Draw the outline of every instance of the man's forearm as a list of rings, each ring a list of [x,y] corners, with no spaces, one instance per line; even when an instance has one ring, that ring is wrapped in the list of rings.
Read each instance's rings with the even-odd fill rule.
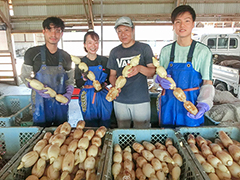
[[[29,78],[30,80],[33,69],[33,67],[29,65],[23,64],[21,70],[21,72],[20,77],[24,84],[28,87],[28,81],[26,81],[26,78]]]
[[[114,75],[110,75],[109,77],[109,81],[113,87],[114,85],[115,87],[116,77],[115,75]]]
[[[139,72],[144,75],[148,77],[153,77],[155,73],[156,69],[153,65],[151,66],[146,67],[144,66],[139,65],[140,67],[139,68]]]

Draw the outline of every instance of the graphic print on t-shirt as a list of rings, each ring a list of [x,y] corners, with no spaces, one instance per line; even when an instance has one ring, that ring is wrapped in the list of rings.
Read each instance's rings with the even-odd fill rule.
[[[118,57],[116,60],[119,68],[122,68],[128,65],[129,64],[130,64],[131,59],[136,56],[132,56],[130,57],[124,57],[120,59]]]

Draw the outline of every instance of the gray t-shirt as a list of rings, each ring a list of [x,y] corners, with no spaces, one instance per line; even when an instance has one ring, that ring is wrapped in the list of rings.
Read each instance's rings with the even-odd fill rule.
[[[140,65],[146,66],[152,62],[153,53],[151,47],[147,44],[139,42],[135,42],[135,44],[129,48],[125,48],[120,45],[116,47],[111,50],[107,65],[107,68],[118,71],[117,72],[117,77],[121,75],[122,75],[122,71],[125,66],[130,63],[130,61],[133,57],[138,55],[141,54],[139,64]],[[138,74],[132,77],[128,78],[126,83],[124,87],[121,89],[121,93],[119,95],[116,99],[117,102],[129,104],[134,104],[148,102],[150,101],[149,91],[148,90],[147,78],[144,74],[139,73]]]

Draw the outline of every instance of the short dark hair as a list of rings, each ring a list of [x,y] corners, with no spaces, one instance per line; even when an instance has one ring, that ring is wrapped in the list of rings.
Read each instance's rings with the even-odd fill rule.
[[[60,27],[62,31],[64,30],[65,26],[63,20],[58,17],[51,16],[53,17],[49,17],[44,20],[42,24],[43,29],[50,29],[50,25],[52,25],[57,28],[58,28]]]
[[[93,30],[89,30],[84,36],[84,45],[86,42],[87,36],[90,35],[90,36],[93,40],[98,41],[99,39],[99,35],[95,32]],[[84,46],[84,50],[87,52],[88,52],[86,48]]]
[[[181,5],[177,7],[176,7],[173,11],[171,15],[171,20],[173,24],[174,22],[177,17],[178,16],[186,12],[189,12],[192,16],[193,21],[195,21],[196,17],[196,14],[194,10],[191,6],[187,5]]]

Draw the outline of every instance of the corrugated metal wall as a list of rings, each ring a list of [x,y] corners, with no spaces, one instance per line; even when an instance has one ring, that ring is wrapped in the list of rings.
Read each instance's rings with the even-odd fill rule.
[[[69,15],[67,16],[74,15],[85,15],[85,13],[82,1],[76,0],[46,0],[48,1],[40,0],[33,0],[35,1],[28,0],[24,1],[20,0],[13,0],[13,4],[14,16],[48,16],[55,15],[62,16]]]
[[[85,12],[84,7],[82,2],[81,0],[79,4],[79,0],[50,0],[46,1],[38,0],[30,1],[32,0],[27,0],[23,2],[22,0],[13,0],[13,7],[14,15],[12,18],[12,22],[14,25],[14,30],[23,31],[25,30],[30,31],[37,31],[42,29],[41,24],[43,19],[44,19],[49,16],[56,16],[63,17],[68,19],[72,19],[74,22],[74,19],[84,19],[85,17]]]
[[[142,1],[136,0],[102,0],[103,7],[101,4],[101,0],[94,0],[92,6],[88,7],[88,0],[16,0],[12,0],[14,15],[11,19],[11,23],[13,24],[13,32],[32,31],[32,32],[41,30],[41,22],[48,16],[59,16],[65,21],[66,25],[72,26],[73,25],[88,26],[90,19],[85,18],[92,12],[93,16],[93,22],[99,26],[101,22],[101,12],[103,17],[102,21],[104,25],[113,24],[118,17],[125,15],[130,16],[136,24],[148,24],[166,22],[170,23],[170,15],[173,9],[176,7],[177,3],[182,4],[184,0],[176,1],[178,0],[146,0]],[[206,1],[194,0],[185,1],[194,8],[197,14],[197,21],[240,21],[240,0],[210,0]],[[86,5],[86,12],[84,8],[84,1]],[[1,7],[2,11],[6,10]]]
[[[205,4],[195,3],[191,4],[191,6],[195,9],[198,16],[201,17],[213,17],[208,19],[210,20],[221,21],[231,20],[230,19],[226,19],[226,17],[229,18],[233,18],[233,20],[237,20],[237,18],[239,22],[240,5],[240,2],[236,3],[203,3]]]

